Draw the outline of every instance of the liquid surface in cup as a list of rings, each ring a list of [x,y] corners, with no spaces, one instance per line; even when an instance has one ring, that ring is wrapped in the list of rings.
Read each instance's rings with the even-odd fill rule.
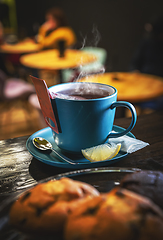
[[[91,87],[89,88],[81,87],[83,88],[70,89],[62,90],[57,92],[57,97],[63,98],[66,99],[84,100],[89,99],[94,99],[103,98],[112,95],[112,93],[105,89]]]

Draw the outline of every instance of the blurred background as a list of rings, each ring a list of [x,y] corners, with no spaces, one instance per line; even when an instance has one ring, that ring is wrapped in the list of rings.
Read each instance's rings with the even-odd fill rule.
[[[41,1],[37,0],[22,0],[15,0],[16,5],[18,28],[19,35],[32,36],[37,32],[38,28],[44,21],[45,10],[56,5],[62,7],[65,11],[70,25],[74,30],[81,45],[85,41],[86,45],[98,46],[106,49],[108,54],[107,57],[107,68],[111,71],[128,71],[131,59],[136,49],[144,34],[144,25],[153,18],[162,14],[163,14],[163,0],[94,0],[84,0],[80,1],[70,0],[46,0]]]
[[[35,36],[37,34],[38,30],[45,20],[45,13],[47,9],[54,7],[61,7],[65,12],[67,16],[69,25],[73,28],[78,40],[78,47],[89,46],[102,48],[106,50],[107,54],[107,58],[105,64],[106,71],[111,72],[125,72],[129,71],[130,64],[134,54],[145,34],[145,24],[158,16],[163,14],[163,0],[88,0],[77,1],[73,0],[21,0],[0,0],[0,21],[2,22],[4,29],[6,35],[14,33],[18,39],[22,39]],[[0,139],[5,139],[30,134],[42,128],[44,124],[39,122],[40,114],[38,110],[29,104],[24,105],[20,104],[10,106],[10,111],[9,108],[9,103],[4,103],[3,99],[0,102]]]

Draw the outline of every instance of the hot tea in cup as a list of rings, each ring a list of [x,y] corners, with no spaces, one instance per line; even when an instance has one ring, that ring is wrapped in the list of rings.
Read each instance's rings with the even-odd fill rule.
[[[62,90],[54,93],[53,90],[50,91],[52,96],[55,98],[56,97],[69,100],[81,100],[92,99],[103,98],[113,94],[114,92],[114,90],[112,89],[108,89],[110,90],[103,88],[105,87],[95,85],[90,83],[86,83],[88,84],[84,84],[77,86],[73,85],[67,89],[66,90]]]

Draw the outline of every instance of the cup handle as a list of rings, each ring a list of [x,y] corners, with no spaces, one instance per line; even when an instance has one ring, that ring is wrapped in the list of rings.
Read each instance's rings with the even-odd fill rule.
[[[113,133],[111,132],[108,136],[108,138],[113,138],[120,137],[126,134],[130,131],[132,130],[136,123],[137,117],[136,110],[135,108],[131,103],[123,101],[117,101],[119,102],[114,102],[111,106],[110,108],[113,109],[116,107],[126,107],[130,110],[132,115],[132,119],[130,124],[128,128],[125,130],[121,132],[117,133]]]

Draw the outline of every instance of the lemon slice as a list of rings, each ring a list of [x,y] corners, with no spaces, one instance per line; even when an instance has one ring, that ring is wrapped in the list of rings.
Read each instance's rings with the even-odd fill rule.
[[[121,147],[121,143],[117,144],[110,145],[106,143],[107,144],[103,144],[93,147],[82,150],[81,150],[84,157],[90,161],[91,162],[103,161],[111,159],[116,156],[119,152]]]

